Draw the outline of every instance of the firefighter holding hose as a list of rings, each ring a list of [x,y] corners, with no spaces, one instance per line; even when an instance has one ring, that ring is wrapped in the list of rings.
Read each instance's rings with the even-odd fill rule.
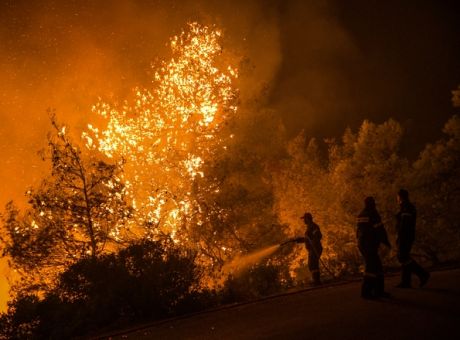
[[[312,277],[312,285],[321,285],[320,276],[319,263],[323,248],[321,242],[322,235],[319,226],[315,223],[314,223],[312,215],[309,213],[305,213],[301,218],[304,222],[306,226],[305,236],[292,239],[287,241],[288,242],[305,243],[306,248],[308,253],[308,267]]]

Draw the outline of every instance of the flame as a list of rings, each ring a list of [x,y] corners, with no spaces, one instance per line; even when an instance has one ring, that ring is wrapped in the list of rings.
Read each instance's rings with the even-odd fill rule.
[[[204,177],[203,165],[217,152],[224,148],[223,139],[219,135],[223,124],[236,110],[237,92],[233,84],[238,75],[238,71],[230,66],[218,67],[217,60],[222,51],[221,40],[222,32],[216,28],[204,26],[197,23],[190,23],[185,31],[169,40],[172,53],[171,60],[162,63],[158,69],[154,70],[153,85],[151,89],[134,88],[134,100],[120,105],[112,104],[101,101],[93,106],[93,113],[106,120],[105,128],[99,129],[90,124],[83,136],[88,148],[96,148],[110,158],[125,160],[123,179],[139,220],[145,225],[156,226],[154,234],[159,232],[166,233],[178,241],[187,236],[179,231],[179,226],[188,220],[193,212],[199,210],[193,192],[193,184],[196,179]]]

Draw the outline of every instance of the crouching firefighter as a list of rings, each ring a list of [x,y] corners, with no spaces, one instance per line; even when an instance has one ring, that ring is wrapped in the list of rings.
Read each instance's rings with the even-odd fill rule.
[[[357,235],[358,247],[364,259],[365,269],[361,292],[361,296],[366,299],[382,297],[389,297],[389,294],[384,291],[384,276],[382,263],[378,252],[379,246],[382,243],[388,247],[391,247],[388,238],[387,234],[376,207],[375,201],[373,197],[366,197],[364,202],[365,206],[361,213],[357,216]]]
[[[301,218],[304,222],[307,228],[305,233],[305,237],[294,238],[294,241],[298,243],[305,243],[306,248],[308,253],[308,267],[311,274],[312,280],[313,285],[321,285],[320,276],[319,264],[321,255],[323,250],[321,242],[322,235],[319,226],[315,223],[314,223],[312,215],[309,213],[305,213]]]

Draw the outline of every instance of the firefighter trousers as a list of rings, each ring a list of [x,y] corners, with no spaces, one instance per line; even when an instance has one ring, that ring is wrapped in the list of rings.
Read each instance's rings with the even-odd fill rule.
[[[412,273],[418,276],[421,283],[425,283],[429,276],[429,273],[424,269],[410,256],[410,252],[412,247],[412,243],[404,244],[398,244],[398,260],[401,265],[401,281],[400,286],[409,288],[411,285],[411,279]]]
[[[313,284],[320,284],[320,277],[319,262],[322,251],[321,249],[315,250],[317,249],[310,249],[308,252],[308,267],[312,277]]]
[[[383,268],[381,260],[378,253],[377,249],[371,251],[367,250],[365,251],[361,250],[362,255],[364,259],[365,267],[364,275],[363,280],[361,291],[361,296],[364,298],[372,298],[379,297],[384,295],[384,281]]]

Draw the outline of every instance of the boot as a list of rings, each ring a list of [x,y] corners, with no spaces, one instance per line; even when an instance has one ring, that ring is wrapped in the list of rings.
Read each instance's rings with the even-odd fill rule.
[[[420,283],[419,285],[421,288],[425,286],[429,279],[431,275],[430,274],[430,273],[425,271],[425,274],[424,275],[419,277],[420,279]]]
[[[391,295],[388,293],[384,291],[384,275],[382,274],[380,275],[378,275],[376,279],[375,291],[375,295],[376,297],[389,298]]]
[[[420,266],[417,262],[413,261],[412,266],[412,270],[418,277],[420,281],[420,287],[421,287],[425,286],[430,276],[429,272],[428,272]]]
[[[411,264],[403,265],[402,267],[401,278],[401,282],[395,287],[400,288],[412,288],[411,285],[411,268],[412,262]]]
[[[318,271],[312,273],[312,284],[316,286],[317,285],[321,285],[320,276],[320,272]]]
[[[364,299],[374,299],[375,297],[375,278],[373,278],[365,276],[363,279],[361,290],[361,297]]]

